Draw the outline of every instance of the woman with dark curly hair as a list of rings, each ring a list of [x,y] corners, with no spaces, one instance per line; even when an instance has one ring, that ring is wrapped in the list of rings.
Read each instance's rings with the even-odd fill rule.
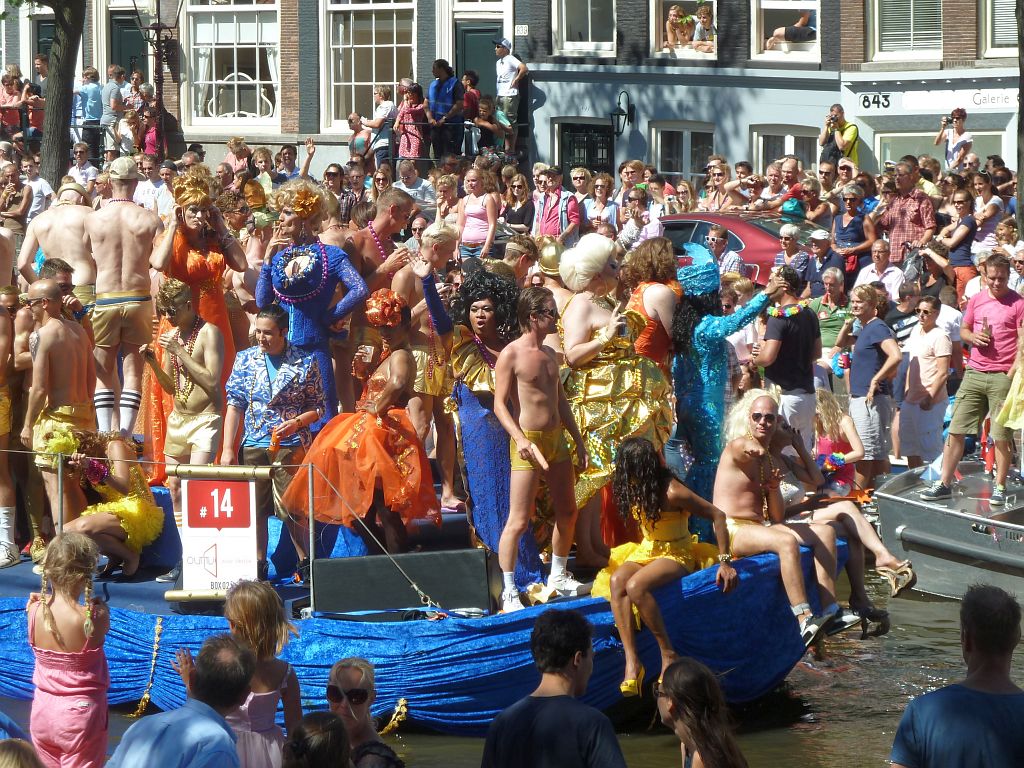
[[[620,278],[630,296],[626,309],[638,312],[645,319],[645,325],[634,344],[637,353],[652,360],[659,365],[666,376],[670,375],[669,365],[672,343],[671,335],[672,321],[676,305],[682,294],[682,289],[676,278],[677,263],[671,241],[663,237],[658,237],[643,242],[629,254],[622,268]]]
[[[508,516],[510,479],[509,438],[493,413],[495,379],[494,367],[501,350],[520,334],[516,312],[519,288],[513,281],[482,269],[465,277],[448,313],[438,295],[426,260],[413,261],[413,270],[422,280],[427,308],[447,350],[449,363],[455,380],[451,400],[455,407],[456,429],[469,497],[469,517],[476,534],[488,549],[495,553]],[[535,538],[525,535],[520,542],[515,576],[517,587],[524,589],[530,584],[541,581],[540,559]]]
[[[683,766],[703,766],[707,768],[747,768],[748,764],[741,752],[734,734],[728,708],[717,678],[709,668],[692,658],[683,657],[666,669],[654,692],[662,722],[680,738]]]
[[[591,594],[609,599],[625,655],[625,674],[619,690],[626,697],[641,695],[645,671],[637,652],[633,616],[634,608],[654,636],[661,653],[663,673],[677,658],[652,591],[658,587],[714,563],[717,555],[719,566],[716,580],[724,592],[731,590],[737,582],[737,575],[731,564],[725,514],[676,480],[651,442],[643,438],[628,438],[619,448],[612,480],[613,496],[621,516],[635,520],[642,533],[642,542],[623,544],[613,549],[608,566],[599,573]],[[719,546],[692,542],[687,523],[691,512],[712,521]]]

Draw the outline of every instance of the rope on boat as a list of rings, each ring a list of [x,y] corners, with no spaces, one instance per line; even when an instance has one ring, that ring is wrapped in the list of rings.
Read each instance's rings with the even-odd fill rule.
[[[151,691],[154,681],[159,649],[160,638],[162,633],[163,617],[157,615],[155,624],[151,664],[147,684],[143,694],[135,711],[127,716],[131,719],[136,719],[141,717],[145,712],[151,699]]]

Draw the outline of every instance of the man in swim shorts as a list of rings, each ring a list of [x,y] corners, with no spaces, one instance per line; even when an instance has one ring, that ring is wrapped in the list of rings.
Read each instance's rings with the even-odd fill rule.
[[[555,354],[543,341],[555,329],[558,313],[553,295],[547,288],[529,287],[520,294],[517,313],[522,335],[503,349],[495,365],[494,414],[510,436],[511,469],[509,515],[499,542],[499,563],[503,573],[504,587],[502,596],[503,610],[508,613],[523,607],[514,582],[516,555],[520,540],[529,527],[541,476],[546,479],[555,515],[555,528],[552,539],[552,566],[547,585],[562,596],[589,594],[590,585],[579,582],[566,569],[569,552],[574,539],[577,510],[574,487],[574,469],[564,431],[568,431],[575,444],[578,469],[584,470],[587,459],[583,439],[571,411],[559,377],[559,369]],[[511,400],[515,412],[514,416],[507,405]]]

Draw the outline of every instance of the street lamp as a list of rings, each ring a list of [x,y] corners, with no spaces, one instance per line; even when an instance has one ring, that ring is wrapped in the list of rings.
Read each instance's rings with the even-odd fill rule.
[[[184,0],[178,0],[176,8],[171,0],[151,0],[153,11],[149,6],[140,11],[137,0],[132,0],[138,27],[144,39],[153,49],[155,69],[153,79],[160,134],[165,154],[167,147],[167,140],[164,122],[165,112],[163,102],[164,68],[170,65],[172,51],[175,45],[174,36],[177,29]],[[144,23],[143,17],[151,23]]]
[[[610,114],[612,121],[612,125],[615,137],[620,137],[624,132],[627,125],[632,125],[635,119],[636,109],[627,92],[623,90],[618,95],[615,108]],[[623,97],[625,102],[623,107]]]

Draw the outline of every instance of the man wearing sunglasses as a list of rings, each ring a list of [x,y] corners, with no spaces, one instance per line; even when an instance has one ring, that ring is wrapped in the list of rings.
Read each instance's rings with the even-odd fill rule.
[[[719,224],[711,226],[705,239],[708,248],[714,257],[719,269],[720,275],[733,273],[746,277],[746,266],[739,254],[728,248],[728,242],[729,232],[725,227]]]
[[[398,162],[398,171],[399,179],[392,185],[398,189],[403,190],[413,198],[415,204],[413,212],[414,217],[419,216],[422,212],[428,221],[432,221],[436,214],[436,192],[433,186],[426,180],[419,177],[415,161],[410,159],[406,159]]]
[[[721,457],[715,480],[713,505],[726,511],[731,554],[735,558],[769,552],[779,556],[782,583],[805,644],[808,648],[841,610],[835,602],[833,575],[815,559],[821,603],[825,608],[821,615],[815,616],[808,602],[799,550],[801,532],[785,525],[785,502],[780,486],[782,472],[772,459],[771,444],[783,422],[775,398],[766,394],[748,402],[742,401],[733,408],[747,408],[746,420],[739,435],[727,433],[728,442]],[[822,537],[816,541],[815,551],[824,546],[835,562],[835,538],[831,537],[831,549]],[[734,423],[730,412],[729,423]]]

